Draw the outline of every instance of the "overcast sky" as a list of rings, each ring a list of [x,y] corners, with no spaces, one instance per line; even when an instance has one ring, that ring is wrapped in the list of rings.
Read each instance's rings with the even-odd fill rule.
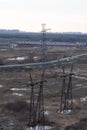
[[[87,32],[87,0],[0,0],[0,28],[7,29],[19,29],[25,31],[32,31],[36,32],[37,31],[41,31],[41,24],[44,23],[46,24],[46,28],[51,28],[51,31],[54,32]]]

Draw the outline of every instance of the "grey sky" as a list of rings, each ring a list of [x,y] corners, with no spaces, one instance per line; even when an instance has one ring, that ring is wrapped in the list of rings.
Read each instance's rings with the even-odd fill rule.
[[[62,32],[72,31],[83,32],[87,32],[87,0],[0,0],[0,28],[14,29],[18,29],[28,31],[41,31],[41,25],[42,23],[46,23],[48,28],[50,28],[53,30],[51,31]]]

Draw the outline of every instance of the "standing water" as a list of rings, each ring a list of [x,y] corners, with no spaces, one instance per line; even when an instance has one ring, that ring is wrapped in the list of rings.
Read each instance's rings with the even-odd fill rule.
[[[38,125],[35,127],[30,127],[25,130],[49,130],[53,127],[49,126],[42,126]]]

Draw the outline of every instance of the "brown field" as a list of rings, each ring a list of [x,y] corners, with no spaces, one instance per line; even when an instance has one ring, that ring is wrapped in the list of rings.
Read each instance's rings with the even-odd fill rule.
[[[80,98],[85,97],[87,96],[87,80],[85,79],[84,78],[87,78],[87,56],[77,59],[79,60],[74,60],[70,62],[59,63],[53,65],[47,66],[45,73],[45,79],[48,81],[44,83],[44,106],[45,110],[49,113],[46,117],[49,122],[53,122],[51,130],[64,130],[66,126],[72,125],[76,123],[79,123],[81,119],[83,119],[87,118],[87,101],[81,102]],[[29,111],[27,107],[26,101],[29,102],[30,98],[30,86],[28,86],[29,81],[30,81],[28,68],[24,67],[25,68],[16,68],[4,69],[0,69],[0,117],[0,121],[5,130],[26,130],[28,121],[28,111]],[[79,76],[80,77],[84,77],[83,79],[73,77],[72,81],[73,93],[73,109],[71,113],[66,115],[64,114],[58,113],[58,112],[60,108],[60,98],[61,94],[62,78],[61,80],[60,76],[62,73],[62,66],[66,67],[65,68],[66,73],[69,73],[71,68],[72,62],[73,64],[73,72],[74,74]],[[41,49],[36,47],[32,47],[27,49],[23,49],[1,50],[0,52],[0,56],[3,61],[4,64],[9,64],[22,63],[27,62],[25,63],[32,62],[39,62],[41,58]],[[87,51],[87,48],[79,48],[71,47],[73,48],[67,47],[48,47],[47,51],[46,52],[46,56],[47,60],[51,60],[61,58],[67,56],[75,55],[78,54],[83,53]],[[33,81],[35,82],[40,81],[42,71],[41,66],[37,67],[32,67],[31,73]],[[12,61],[8,61],[7,58],[17,57],[19,56],[28,56],[28,60],[24,61],[16,61],[18,60]],[[38,90],[39,88],[37,84],[35,87],[35,95],[37,99]],[[35,56],[39,57],[35,60],[34,58]],[[74,129],[66,129],[69,130],[77,130],[73,128]],[[85,129],[80,129],[83,130],[87,130]]]

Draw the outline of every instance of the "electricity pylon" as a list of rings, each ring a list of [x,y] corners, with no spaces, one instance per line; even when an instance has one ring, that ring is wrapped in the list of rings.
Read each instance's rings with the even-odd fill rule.
[[[46,36],[45,31],[46,33],[45,24],[42,24],[42,60],[43,64],[42,65],[42,69],[41,78],[39,84],[39,88],[37,101],[36,108],[36,119],[37,123],[42,125],[43,127],[44,130],[45,119],[44,112],[44,93],[43,89],[44,85],[44,82],[46,82],[45,77],[45,73],[46,65],[45,67],[44,62],[46,62]]]
[[[73,71],[73,64],[72,64],[70,73],[69,74],[68,82],[67,91],[67,98],[68,100],[67,105],[67,109],[68,109],[72,110],[73,106],[72,95],[72,76],[75,74],[71,71]]]
[[[29,71],[30,83],[29,82],[28,86],[31,86],[30,101],[29,108],[29,119],[28,126],[30,127],[34,127],[36,125],[35,118],[35,111],[36,113],[35,109],[36,105],[35,104],[35,99],[34,95],[35,97],[34,91],[34,87],[37,83],[38,85],[38,82],[34,83],[30,72]]]
[[[66,79],[67,75],[65,74],[65,70],[63,65],[63,74],[61,76],[62,80],[62,84],[61,95],[61,99],[60,108],[60,112],[62,112],[65,108],[66,110],[66,89],[67,85],[66,87],[67,83],[66,85]]]
[[[29,126],[33,127],[37,125],[38,125],[42,125],[44,127],[40,128],[39,127],[39,126],[38,127],[38,130],[41,129],[39,130],[43,129],[44,130],[45,119],[44,114],[44,91],[43,93],[44,82],[46,82],[45,77],[44,79],[45,75],[45,68],[46,70],[44,63],[45,61],[46,63],[46,45],[45,41],[46,43],[45,38],[45,34],[46,30],[45,28],[45,24],[42,24],[42,62],[43,62],[42,66],[42,70],[41,77],[40,81],[36,83],[33,83],[31,75],[31,73],[29,73],[30,75],[30,79],[31,83],[30,81],[31,90],[30,105],[30,109],[29,122]],[[39,83],[37,84],[39,84],[39,87],[37,101],[35,105],[34,92],[34,88],[35,84]]]
[[[73,72],[72,74],[73,66],[72,64],[71,69],[71,70],[69,74],[65,74],[64,66],[63,69],[63,75],[61,76],[62,80],[63,85],[62,83],[61,96],[61,101],[60,108],[60,112],[63,112],[63,114],[66,110],[68,113],[69,109],[71,111],[73,106],[72,97],[72,78]],[[68,82],[65,81],[69,80],[68,81]],[[68,80],[67,78],[68,76]]]

